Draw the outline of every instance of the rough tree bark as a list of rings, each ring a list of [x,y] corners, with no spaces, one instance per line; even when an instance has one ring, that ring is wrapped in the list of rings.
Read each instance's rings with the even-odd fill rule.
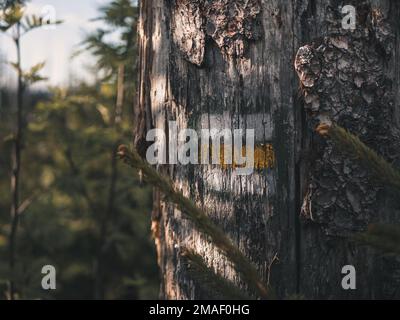
[[[167,166],[158,168],[173,178],[178,188],[195,201],[231,238],[258,268],[260,274],[275,290],[280,299],[296,294],[309,298],[400,298],[399,260],[347,241],[348,236],[364,229],[371,222],[399,222],[399,206],[382,187],[370,181],[367,171],[337,152],[330,144],[317,137],[313,130],[319,121],[334,121],[349,129],[394,164],[399,156],[398,141],[400,82],[400,4],[397,0],[356,1],[290,0],[148,0],[141,1],[139,31],[140,53],[140,81],[135,128],[135,145],[143,153],[146,146],[145,139],[146,131],[154,127],[168,130],[168,120],[176,120],[180,128],[255,128],[256,144],[272,146],[262,156],[274,156],[275,160],[261,166],[250,176],[235,177],[232,170],[215,166]],[[152,229],[155,237],[163,282],[160,296],[169,299],[218,298],[203,284],[190,278],[181,255],[183,249],[190,248],[204,257],[211,268],[237,285],[246,287],[230,263],[170,204],[163,202],[161,196],[155,191]],[[354,5],[357,10],[357,29],[353,31],[341,29],[341,8],[345,5]],[[344,291],[341,286],[342,266],[355,265],[357,272],[357,291]]]

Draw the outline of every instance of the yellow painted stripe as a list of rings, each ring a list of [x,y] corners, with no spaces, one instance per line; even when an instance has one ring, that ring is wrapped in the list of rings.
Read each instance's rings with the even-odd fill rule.
[[[254,169],[259,169],[274,168],[276,163],[275,153],[272,144],[259,144],[255,146],[254,155]],[[223,168],[227,169],[233,166],[235,168],[240,167],[244,167],[244,165],[226,164],[224,158],[224,146],[225,145],[221,144],[220,149],[220,163]],[[246,147],[242,147],[242,155],[246,157]],[[212,147],[210,153],[210,157],[212,160]]]

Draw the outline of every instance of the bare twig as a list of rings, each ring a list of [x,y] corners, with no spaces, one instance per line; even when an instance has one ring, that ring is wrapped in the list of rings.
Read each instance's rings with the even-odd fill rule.
[[[273,265],[275,261],[278,262],[279,262],[278,253],[276,253],[273,258],[269,265],[268,266],[268,271],[267,282],[267,286],[268,288],[270,284],[270,280],[271,270]]]
[[[20,31],[20,22],[17,22],[16,29],[17,35],[14,40],[17,51],[18,78],[17,97],[17,120],[16,118],[17,130],[14,145],[14,152],[12,158],[12,165],[11,188],[12,199],[10,211],[11,221],[11,229],[9,237],[9,263],[11,278],[9,282],[9,298],[14,301],[16,292],[15,283],[16,273],[15,275],[16,252],[16,239],[18,230],[19,220],[18,207],[19,209],[19,188],[20,182],[21,160],[21,152],[23,129],[23,87],[21,67]]]

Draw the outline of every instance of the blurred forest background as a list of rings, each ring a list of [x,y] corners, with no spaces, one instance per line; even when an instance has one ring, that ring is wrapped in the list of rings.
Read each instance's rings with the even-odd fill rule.
[[[0,299],[10,299],[10,282],[14,292],[12,298],[19,299],[152,299],[158,296],[159,279],[155,252],[150,233],[150,217],[152,198],[150,187],[142,186],[129,167],[124,166],[116,157],[116,148],[121,142],[130,143],[132,135],[132,121],[137,79],[136,70],[137,61],[136,32],[138,11],[136,2],[128,0],[113,0],[98,8],[98,19],[103,20],[105,27],[87,35],[75,54],[91,51],[95,64],[95,79],[94,83],[80,82],[71,83],[68,87],[51,87],[47,89],[31,89],[29,85],[45,79],[42,62],[27,70],[22,70],[17,61],[5,61],[12,64],[21,83],[3,83],[0,91]],[[42,20],[24,16],[23,6],[13,1],[2,1],[1,32],[8,33],[15,40],[20,35],[19,28],[27,32],[41,27]],[[41,270],[44,265],[55,265],[57,272],[57,290],[44,291],[41,287]],[[20,152],[17,217],[12,214],[15,189],[9,186],[15,171],[15,150],[17,144]],[[108,34],[118,32],[118,39],[114,41],[106,40]],[[4,62],[0,67],[0,79],[5,67]],[[12,229],[16,222],[18,226],[14,235]]]

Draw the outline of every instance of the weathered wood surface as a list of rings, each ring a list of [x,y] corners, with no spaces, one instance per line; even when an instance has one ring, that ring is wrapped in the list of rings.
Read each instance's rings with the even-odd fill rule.
[[[363,169],[333,152],[331,146],[320,140],[311,130],[320,117],[332,119],[347,127],[391,161],[397,161],[399,150],[396,143],[399,122],[400,74],[400,4],[397,0],[366,1],[344,1],[212,0],[141,0],[140,37],[140,84],[135,127],[135,143],[142,152],[145,148],[144,137],[147,130],[154,127],[168,130],[168,120],[176,120],[180,128],[206,128],[213,125],[233,128],[255,125],[257,144],[273,144],[276,160],[275,167],[256,170],[252,175],[237,177],[232,171],[215,166],[167,166],[159,169],[171,176],[181,190],[207,212],[226,232],[257,267],[267,283],[268,278],[281,299],[297,293],[307,298],[389,298],[400,297],[398,260],[346,242],[346,237],[353,232],[363,230],[370,221],[399,221],[399,205],[385,196],[382,187],[373,187]],[[244,287],[234,268],[193,227],[172,205],[163,202],[155,191],[153,225],[163,283],[161,296],[170,299],[216,298],[204,284],[191,280],[181,257],[182,248],[195,249],[219,274]],[[341,22],[340,5],[351,4],[360,9],[360,19],[355,32],[342,30],[334,24]],[[349,263],[356,266],[358,291],[344,291],[341,287],[341,268]],[[314,77],[311,82],[299,81],[294,65],[296,59],[299,75]]]

